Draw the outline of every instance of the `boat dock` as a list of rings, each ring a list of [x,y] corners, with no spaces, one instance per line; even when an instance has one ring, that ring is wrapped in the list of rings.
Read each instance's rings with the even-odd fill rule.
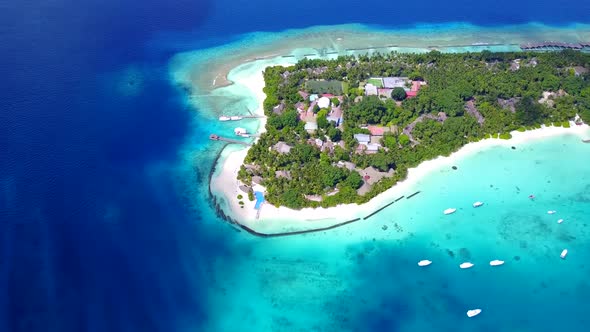
[[[210,140],[221,141],[227,142],[230,143],[239,144],[247,146],[249,146],[252,144],[243,141],[237,140],[232,139],[219,136],[215,134],[212,134],[209,136]]]
[[[590,50],[590,42],[572,43],[561,42],[555,41],[544,41],[546,42],[534,43],[525,43],[520,45],[521,50],[529,51],[536,51],[534,50],[543,51],[556,51],[568,49],[577,50],[581,50],[586,49]]]

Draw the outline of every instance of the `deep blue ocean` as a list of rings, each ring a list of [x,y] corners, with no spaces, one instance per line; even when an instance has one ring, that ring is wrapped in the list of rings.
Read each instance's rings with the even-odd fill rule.
[[[202,206],[189,205],[185,185],[175,174],[180,147],[189,139],[197,139],[191,144],[202,149],[214,149],[207,140],[207,129],[188,106],[182,91],[169,83],[166,63],[175,52],[213,46],[236,39],[237,34],[258,31],[273,31],[317,25],[364,23],[395,27],[424,23],[465,21],[480,25],[500,25],[535,21],[556,25],[590,21],[590,2],[575,0],[552,1],[542,0],[480,2],[464,0],[407,2],[377,2],[339,1],[337,5],[312,1],[149,0],[141,1],[96,0],[66,1],[60,0],[38,1],[25,0],[0,2],[0,331],[196,331],[210,316],[210,262],[241,260],[233,244],[235,233],[211,218],[212,213],[204,197]],[[168,44],[163,48],[153,47],[150,41],[162,32],[176,36],[184,43]],[[194,179],[206,181],[201,175]]]

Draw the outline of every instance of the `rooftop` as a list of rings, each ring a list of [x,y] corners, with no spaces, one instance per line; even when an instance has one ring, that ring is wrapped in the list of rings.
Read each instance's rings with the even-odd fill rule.
[[[377,136],[381,136],[384,134],[385,130],[385,128],[380,126],[377,126],[371,125],[366,128],[370,131],[371,135]]]
[[[370,135],[366,134],[355,134],[354,137],[359,143],[366,143],[370,142]]]
[[[409,79],[406,77],[387,77],[383,78],[383,87],[386,88],[404,87],[406,82]]]
[[[378,91],[376,86],[372,84],[369,83],[365,85],[365,94],[368,95],[378,95]]]
[[[304,129],[308,131],[317,130],[318,128],[318,127],[317,123],[313,122],[306,122]]]
[[[274,150],[281,154],[285,154],[289,153],[292,147],[287,144],[284,142],[277,142],[273,147]]]

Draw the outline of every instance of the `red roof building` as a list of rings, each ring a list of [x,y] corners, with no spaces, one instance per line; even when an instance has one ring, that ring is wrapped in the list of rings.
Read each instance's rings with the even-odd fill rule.
[[[366,128],[370,131],[371,135],[376,136],[383,136],[384,134],[384,128],[379,126],[369,126]]]
[[[417,93],[417,91],[406,91],[406,96],[407,98],[411,98],[416,97]]]
[[[417,93],[421,87],[421,82],[417,81],[413,81],[412,84],[411,91],[416,91]]]

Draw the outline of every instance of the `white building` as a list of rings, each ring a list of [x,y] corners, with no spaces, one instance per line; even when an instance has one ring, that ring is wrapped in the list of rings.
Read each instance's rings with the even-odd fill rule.
[[[322,97],[318,99],[317,103],[318,107],[323,108],[328,108],[330,105],[330,99],[326,97]]]

